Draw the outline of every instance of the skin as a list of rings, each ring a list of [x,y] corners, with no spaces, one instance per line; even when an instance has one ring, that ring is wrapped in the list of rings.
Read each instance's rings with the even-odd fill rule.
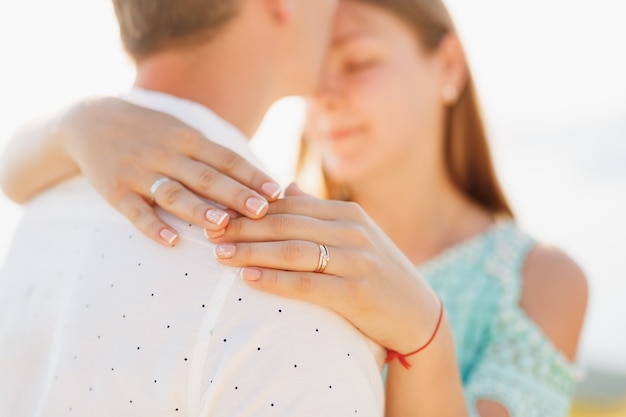
[[[229,218],[227,227],[207,227],[197,214],[205,211],[184,188],[156,201],[166,209],[207,228],[209,236],[219,245],[216,254],[227,265],[243,267],[242,276],[254,288],[317,303],[339,312],[388,349],[409,353],[430,338],[438,315],[438,301],[413,266],[492,227],[494,217],[452,185],[445,172],[442,155],[443,116],[447,103],[441,92],[451,84],[461,91],[468,75],[460,44],[454,35],[447,35],[435,51],[425,51],[412,31],[396,17],[375,7],[347,0],[339,8],[332,45],[319,89],[311,101],[308,128],[309,136],[322,147],[327,174],[348,188],[354,203],[324,202],[289,188],[286,198],[271,204],[261,216],[246,214],[244,201],[235,198],[232,207],[249,217]],[[162,128],[163,136],[155,135],[147,144],[137,141],[129,146],[117,130],[97,132],[108,140],[112,163],[106,168],[92,161],[83,164],[89,178],[102,180],[98,189],[144,199],[157,171],[177,179],[189,189],[205,195],[216,186],[210,181],[198,181],[189,160],[192,155],[202,155],[199,162],[217,167],[216,173],[230,173],[236,179],[234,189],[246,193],[245,183],[258,192],[267,179],[239,160],[233,164],[224,163],[230,157],[175,122],[143,109],[133,109],[132,118],[122,116],[116,100],[97,104],[106,109],[108,118],[145,125],[148,119]],[[576,264],[558,249],[537,244],[524,266],[521,306],[566,357],[574,359],[587,301],[586,278]],[[462,394],[454,354],[449,324],[445,317],[438,334],[430,348],[408,359],[413,366],[409,372],[395,362],[390,365],[386,415],[463,415]],[[149,235],[159,241],[158,227],[167,228],[153,213],[142,211],[130,219]],[[316,267],[318,254],[317,242],[329,245],[331,261],[325,274],[309,273]],[[508,416],[502,405],[487,399],[477,405],[482,417]],[[85,132],[79,121],[97,121],[97,115],[80,113],[77,117],[60,125]],[[127,147],[137,169],[125,172],[115,156]],[[168,134],[182,134],[183,144],[164,139]],[[145,154],[146,147],[157,149],[156,157]],[[80,136],[66,131],[60,137]],[[120,210],[118,199],[108,200]],[[85,162],[85,154],[73,158]],[[116,176],[116,184],[104,180]],[[449,391],[432,389],[446,385]],[[155,227],[141,227],[146,221]],[[99,158],[108,151],[100,148]],[[222,175],[210,174],[223,182]]]

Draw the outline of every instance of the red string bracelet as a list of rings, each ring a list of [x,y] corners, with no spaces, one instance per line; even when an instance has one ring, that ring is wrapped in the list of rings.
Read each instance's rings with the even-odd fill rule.
[[[436,327],[432,335],[428,341],[422,346],[418,349],[412,352],[406,354],[402,354],[392,350],[387,350],[387,355],[384,363],[389,363],[397,358],[400,362],[407,370],[411,368],[411,366],[406,359],[406,357],[417,354],[428,347],[434,339],[438,332],[442,319],[444,310],[443,303],[440,299],[440,308],[439,317],[437,322]]]

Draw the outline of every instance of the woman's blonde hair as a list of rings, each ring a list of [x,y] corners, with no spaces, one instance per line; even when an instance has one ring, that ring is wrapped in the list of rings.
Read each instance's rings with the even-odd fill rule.
[[[495,215],[513,218],[513,213],[497,178],[493,163],[473,81],[468,73],[466,85],[460,93],[456,102],[448,107],[444,135],[444,158],[446,171],[453,184],[470,199]],[[419,40],[428,51],[436,50],[445,36],[456,31],[445,5],[439,0],[357,0],[388,10],[405,22],[416,32]],[[310,169],[320,169],[322,165],[319,155],[315,155],[307,140],[303,136],[296,170],[298,181],[311,181]],[[336,199],[350,199],[344,191],[322,171],[322,184],[317,188],[322,197]]]

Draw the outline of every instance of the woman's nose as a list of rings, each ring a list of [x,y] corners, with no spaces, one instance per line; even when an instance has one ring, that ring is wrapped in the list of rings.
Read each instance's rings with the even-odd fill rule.
[[[321,111],[334,111],[338,109],[342,101],[342,94],[340,82],[336,77],[325,75],[322,79],[317,92],[314,96],[310,105],[313,109]]]

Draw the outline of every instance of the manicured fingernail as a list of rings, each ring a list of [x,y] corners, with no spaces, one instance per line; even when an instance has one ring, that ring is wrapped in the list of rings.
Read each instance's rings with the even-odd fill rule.
[[[253,213],[258,216],[268,205],[268,202],[262,199],[256,197],[252,197],[247,200],[245,204],[247,209]]]
[[[261,277],[262,273],[259,269],[251,268],[243,268],[240,270],[240,274],[241,278],[247,281],[258,281]]]
[[[221,210],[214,209],[210,209],[206,212],[205,216],[208,221],[216,225],[222,225],[224,221],[228,218],[228,214],[225,212]]]
[[[214,252],[215,252],[215,256],[220,259],[229,259],[233,257],[235,255],[236,251],[236,246],[231,244],[218,244],[220,245],[216,245]]]
[[[266,196],[272,199],[276,198],[280,195],[281,191],[281,187],[277,184],[272,182],[265,182],[261,187],[261,189]]]
[[[160,237],[166,242],[170,245],[172,245],[175,240],[177,239],[178,235],[170,230],[165,228],[159,232]]]

